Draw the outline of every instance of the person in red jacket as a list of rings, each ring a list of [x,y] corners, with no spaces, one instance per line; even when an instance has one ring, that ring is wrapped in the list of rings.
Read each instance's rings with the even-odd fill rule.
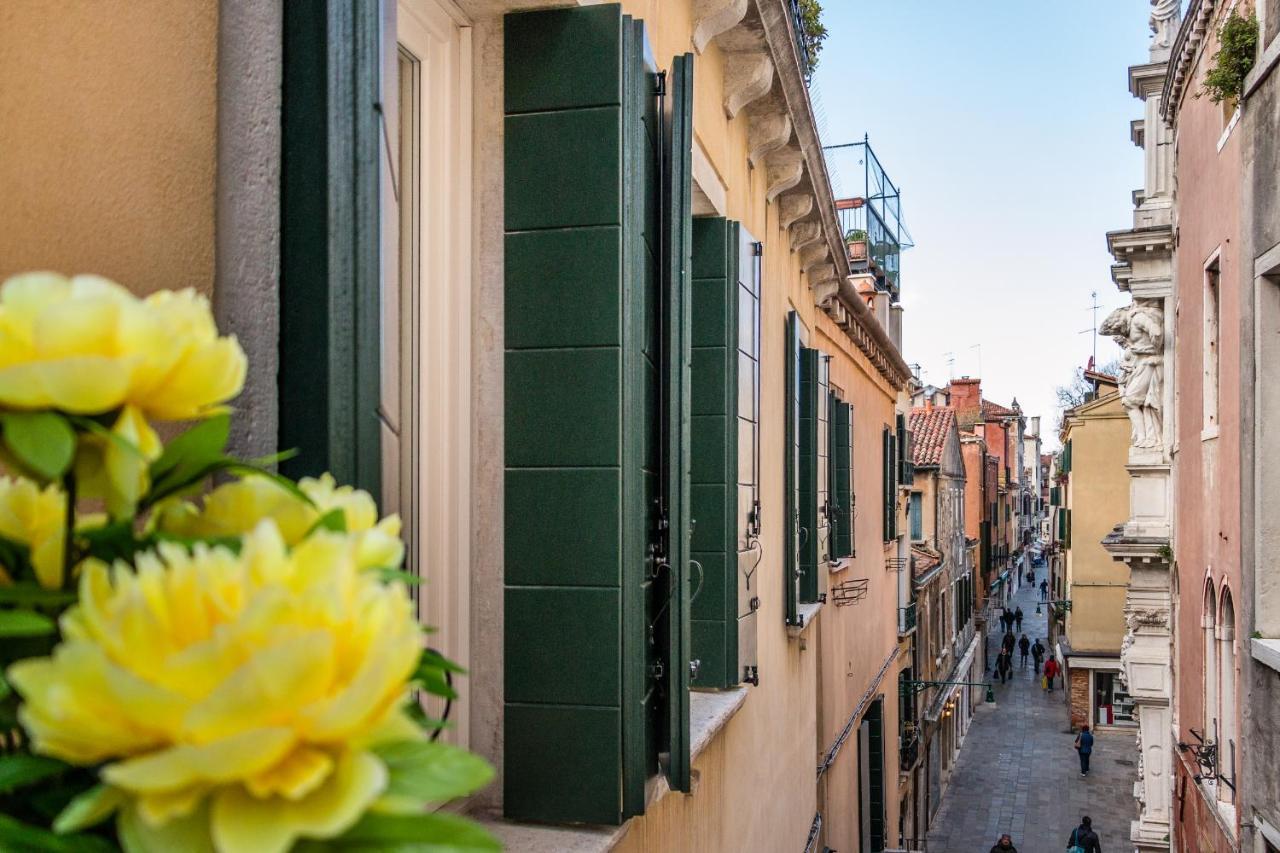
[[[1045,689],[1046,692],[1052,692],[1054,684],[1055,677],[1059,674],[1060,668],[1056,660],[1051,656],[1045,663],[1044,667]]]

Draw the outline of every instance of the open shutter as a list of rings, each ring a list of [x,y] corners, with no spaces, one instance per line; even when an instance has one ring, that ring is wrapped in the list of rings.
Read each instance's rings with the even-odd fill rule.
[[[896,498],[895,494],[896,484],[895,459],[896,438],[894,432],[886,425],[882,430],[882,533],[883,541],[888,542],[896,538]]]
[[[799,405],[799,483],[798,510],[800,531],[799,556],[799,585],[798,600],[804,604],[817,601],[819,521],[818,482],[818,424],[819,372],[823,361],[822,352],[811,348],[802,348]]]
[[[761,604],[761,575],[758,570],[762,561],[762,511],[760,493],[760,354],[762,336],[761,315],[761,263],[763,246],[743,227],[739,225],[738,297],[738,395],[737,404],[738,426],[738,500],[735,533],[738,542],[737,565],[737,666],[742,681],[758,685],[760,677],[757,656],[757,617]]]
[[[692,558],[703,568],[702,576],[694,575],[697,592],[691,603],[692,685],[722,689],[737,683],[737,584],[739,531],[738,520],[743,514],[739,507],[739,362],[738,319],[739,301],[737,224],[717,216],[693,219],[692,291],[693,315],[692,363],[691,482],[692,515],[698,520],[692,535]],[[746,453],[754,451],[749,433]]]
[[[787,625],[798,625],[799,579],[801,537],[799,463],[800,433],[799,400],[801,380],[801,337],[799,319],[796,311],[790,311],[786,323],[785,429],[785,447],[784,474],[786,530],[785,540],[786,548],[783,570],[784,616]]]
[[[504,810],[511,819],[618,824],[644,810],[646,782],[664,761],[674,789],[688,788],[689,520],[689,102],[688,59],[677,60],[668,101],[678,105],[664,116],[658,70],[649,58],[642,25],[611,5],[507,14],[505,21],[505,387]]]
[[[298,449],[296,456],[281,463],[281,471],[293,477],[331,472],[338,480],[379,496],[382,465],[380,407],[381,373],[381,253],[380,159],[384,150],[380,124],[382,36],[380,3],[282,3],[284,45],[281,118],[281,183],[279,389],[278,447]]]
[[[832,460],[833,482],[831,490],[835,504],[833,557],[837,559],[854,556],[854,497],[851,466],[852,452],[852,406],[833,395],[834,427],[832,431]]]
[[[818,528],[816,547],[816,598],[821,601],[825,600],[828,571],[832,560],[834,521],[833,498],[831,488],[831,474],[833,467],[831,455],[832,411],[830,385],[830,356],[820,353],[817,378],[816,449],[817,522]]]
[[[669,521],[666,552],[669,569],[670,596],[665,615],[667,635],[667,725],[661,747],[668,756],[666,772],[672,790],[691,791],[689,722],[691,573],[706,571],[693,565],[690,547],[691,518],[690,513],[691,311],[692,194],[691,189],[693,62],[691,53],[673,58],[665,104],[665,141],[663,179],[664,209],[664,250],[666,257],[664,324],[666,401],[665,484]]]

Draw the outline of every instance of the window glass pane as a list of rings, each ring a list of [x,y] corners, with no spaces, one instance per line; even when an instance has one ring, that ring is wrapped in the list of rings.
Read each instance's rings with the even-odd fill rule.
[[[738,345],[740,350],[753,355],[757,353],[757,343],[755,339],[756,329],[756,317],[758,301],[747,288],[740,285],[737,292],[739,297],[738,314]]]
[[[756,405],[756,390],[755,361],[749,356],[739,352],[738,361],[738,396],[737,409],[740,416],[753,421],[757,420]]]

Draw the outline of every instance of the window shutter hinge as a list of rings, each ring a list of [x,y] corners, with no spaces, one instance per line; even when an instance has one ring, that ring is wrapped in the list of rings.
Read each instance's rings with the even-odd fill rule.
[[[753,252],[754,257],[762,257],[763,253],[763,243],[758,241],[752,244]]]
[[[667,93],[667,89],[666,85],[668,72],[664,70],[660,72],[656,75],[656,86],[654,94],[657,96],[665,96]]]

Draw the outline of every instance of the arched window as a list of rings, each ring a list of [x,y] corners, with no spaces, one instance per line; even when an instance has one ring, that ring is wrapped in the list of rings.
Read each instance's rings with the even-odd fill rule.
[[[1218,785],[1219,799],[1229,803],[1234,801],[1234,791],[1231,786],[1236,784],[1237,755],[1236,698],[1235,617],[1232,597],[1230,589],[1223,587],[1216,631],[1220,688],[1219,704],[1218,775],[1226,778],[1231,785]]]
[[[1217,644],[1215,634],[1217,612],[1215,591],[1211,579],[1206,582],[1202,616],[1204,689],[1203,694],[1203,736],[1206,741],[1217,742],[1218,714]]]

